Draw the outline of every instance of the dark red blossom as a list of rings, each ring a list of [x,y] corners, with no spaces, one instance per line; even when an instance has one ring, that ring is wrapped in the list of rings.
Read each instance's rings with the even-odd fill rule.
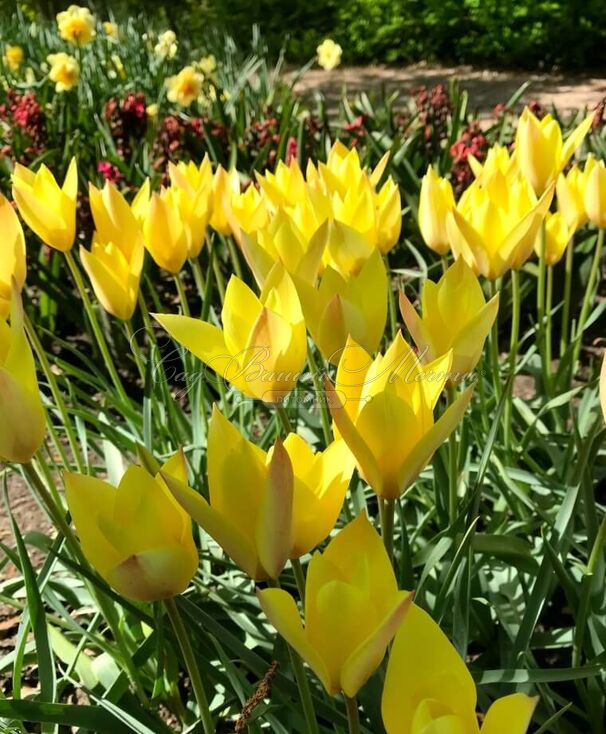
[[[20,94],[9,88],[6,95],[6,103],[0,105],[0,119],[7,123],[7,129],[1,152],[5,155],[12,155],[16,161],[26,165],[45,151],[47,147],[47,131],[45,115],[34,91],[30,91]]]
[[[117,166],[107,161],[103,160],[98,162],[97,166],[97,170],[104,180],[113,183],[119,183],[124,179],[123,175]]]
[[[480,161],[485,159],[490,145],[478,122],[474,121],[465,128],[459,138],[450,148],[450,154],[453,160],[451,172],[453,187],[457,196],[472,182],[474,177],[468,161],[468,155],[472,155]]]

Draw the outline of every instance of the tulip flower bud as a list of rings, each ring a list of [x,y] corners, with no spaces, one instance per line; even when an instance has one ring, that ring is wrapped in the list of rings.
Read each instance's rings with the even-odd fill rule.
[[[323,553],[314,553],[308,568],[305,598],[305,627],[303,627],[295,600],[283,589],[268,589],[257,592],[261,607],[272,624],[318,676],[329,694],[336,695],[341,691],[352,698],[380,665],[389,644],[411,605],[412,592],[398,591],[396,579],[382,541],[363,513],[337,534],[330,542]]]
[[[219,165],[213,177],[212,182],[211,193],[212,199],[210,225],[217,233],[224,235],[229,235],[233,233],[227,217],[227,204],[230,200],[232,195],[240,193],[240,181],[238,172],[234,169],[227,171],[220,165]]]
[[[42,444],[45,431],[45,415],[39,391],[34,360],[25,332],[23,320],[23,312],[17,285],[13,282],[10,317],[10,324],[0,317],[0,459],[7,462],[24,463],[29,461]]]
[[[497,170],[509,179],[516,176],[519,171],[519,167],[515,155],[511,156],[507,147],[495,144],[488,150],[485,161],[481,164],[473,154],[469,154],[467,159],[470,166],[476,179],[481,179],[486,182]]]
[[[591,128],[594,116],[593,111],[573,130],[564,143],[560,124],[548,113],[541,121],[527,108],[525,108],[518,123],[515,144],[516,155],[521,172],[528,178],[537,196],[541,196],[558,177]]]
[[[22,218],[34,233],[47,245],[61,251],[68,251],[72,248],[75,237],[76,211],[78,180],[76,160],[72,157],[62,188],[58,185],[52,173],[43,163],[36,173],[16,163],[12,178],[12,192]]]
[[[455,205],[454,196],[451,184],[447,179],[439,177],[431,165],[422,180],[418,213],[419,228],[426,245],[440,255],[446,255],[450,248],[446,227],[446,218],[448,213]]]
[[[559,212],[548,213],[545,222],[545,261],[548,266],[552,266],[556,264],[560,261],[574,233],[569,230],[563,214]],[[541,234],[539,233],[535,242],[534,250],[539,258],[541,254]]]
[[[0,251],[0,318],[6,318],[10,309],[13,285],[20,294],[26,277],[26,261],[25,240],[20,221],[11,204],[4,196],[0,193],[0,228],[4,243]]]
[[[487,304],[478,280],[464,260],[459,258],[448,269],[437,284],[427,279],[424,284],[422,298],[422,319],[402,291],[400,295],[400,307],[404,321],[414,340],[423,363],[431,362],[452,349],[453,354],[451,382],[457,382],[474,369],[480,360],[485,340],[498,314],[499,298],[498,292]]]
[[[262,174],[255,172],[256,178],[261,190],[265,195],[272,206],[276,208],[295,206],[306,194],[306,181],[297,161],[294,157],[289,164],[279,161],[274,172],[267,170]]]
[[[434,452],[446,439],[460,421],[471,397],[472,385],[434,422],[433,410],[446,382],[451,377],[452,351],[423,366],[399,332],[384,355],[379,355],[373,360],[367,352],[350,337],[341,355],[334,388],[327,380],[325,385],[329,399],[329,406],[336,428],[355,456],[360,474],[378,495],[387,499],[396,499],[408,488],[429,461]],[[392,436],[402,436],[404,440],[393,442]]]
[[[280,402],[295,386],[305,362],[307,350],[306,329],[300,302],[293,282],[281,263],[276,263],[268,275],[259,298],[242,280],[233,275],[228,284],[222,311],[223,330],[199,319],[175,315],[154,314],[155,318],[177,342],[184,346],[215,371],[220,378],[228,380],[246,395],[270,403]]]
[[[423,734],[427,732],[480,733],[476,711],[477,694],[473,679],[463,660],[428,613],[412,603],[403,623],[397,633],[390,653],[382,699],[382,717],[387,734]],[[538,699],[517,692],[499,699],[492,704],[483,720],[480,734],[526,734]]]
[[[343,441],[335,441],[323,452],[315,453],[301,437],[293,433],[288,434],[283,444],[279,442],[267,453],[245,439],[231,423],[214,407],[209,425],[207,458],[210,502],[183,484],[167,478],[167,483],[175,498],[197,523],[207,531],[243,571],[257,581],[279,576],[288,558],[297,558],[310,551],[330,533],[338,517],[353,470],[353,460]]]
[[[241,247],[243,233],[249,235],[257,232],[268,226],[270,218],[266,197],[260,193],[255,186],[250,184],[244,193],[233,193],[229,199],[225,201],[225,213],[231,230],[237,242]]]
[[[604,161],[589,157],[585,165],[584,174],[585,181],[584,202],[586,212],[589,219],[593,224],[602,229],[606,228],[606,168]]]
[[[143,233],[145,246],[158,266],[173,274],[179,273],[186,261],[190,250],[190,238],[186,223],[182,218],[175,190],[171,189],[162,189],[160,193],[152,193],[149,205],[143,224]]]
[[[577,230],[584,225],[587,220],[587,215],[584,203],[584,194],[586,187],[586,182],[587,176],[585,171],[581,171],[578,166],[574,165],[566,175],[559,174],[556,186],[556,192],[558,211],[562,213],[571,235]]]
[[[69,472],[64,473],[67,501],[85,556],[107,582],[126,598],[144,602],[157,601],[178,595],[186,588],[198,566],[198,556],[191,532],[191,522],[187,514],[174,499],[160,475],[153,476],[140,466],[130,466],[116,488],[101,479]],[[183,453],[178,452],[162,466],[163,475],[186,482],[187,472]]]

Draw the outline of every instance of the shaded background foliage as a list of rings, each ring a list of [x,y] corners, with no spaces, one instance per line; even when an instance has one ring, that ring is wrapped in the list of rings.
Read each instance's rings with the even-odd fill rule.
[[[88,5],[98,13],[122,16],[152,13],[178,31],[187,32],[192,41],[206,34],[210,23],[239,37],[249,35],[251,24],[259,23],[271,50],[276,55],[285,43],[288,59],[300,63],[312,56],[319,41],[329,34],[344,47],[346,62],[414,62],[425,60],[446,63],[467,63],[501,67],[586,69],[606,67],[606,3],[602,0],[338,0],[174,0],[169,3],[146,0],[89,1]],[[27,7],[51,17],[69,4],[69,0],[29,0]],[[1,0],[0,7],[4,12],[15,10],[15,0]]]

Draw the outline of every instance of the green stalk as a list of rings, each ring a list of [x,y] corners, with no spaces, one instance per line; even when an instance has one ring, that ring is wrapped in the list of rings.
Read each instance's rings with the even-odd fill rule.
[[[287,412],[283,404],[281,403],[275,403],[274,405],[278,419],[282,428],[286,435],[293,432],[292,426]]]
[[[33,325],[29,319],[26,312],[24,312],[24,320],[25,326],[28,336],[50,389],[56,407],[60,415],[66,434],[69,445],[78,471],[84,472],[84,465],[79,444],[68,413],[67,408],[57,382],[56,376],[52,370],[51,366]]]
[[[348,720],[349,734],[360,734],[361,731],[360,724],[358,704],[355,697],[351,698],[345,695],[344,696]]]
[[[219,293],[221,304],[223,304],[225,299],[225,283],[219,259],[215,254],[212,264],[212,268],[214,273],[215,279]]]
[[[496,317],[491,330],[490,347],[491,364],[493,383],[493,387],[497,405],[500,399],[501,391],[499,356],[498,331],[498,317]],[[490,281],[490,294],[492,298],[496,293],[496,286],[495,281]]]
[[[393,564],[394,552],[393,554],[394,538],[394,528],[395,506],[396,500],[391,498],[385,498],[382,506],[383,510],[381,519],[383,540],[387,554],[391,563]]]
[[[200,262],[199,256],[190,258],[190,263],[195,282],[199,297],[203,300],[205,289],[206,291],[206,285]]]
[[[520,281],[520,276],[518,270],[511,270],[511,276],[512,298],[512,315],[510,341],[509,356],[509,373],[508,392],[506,401],[504,405],[503,420],[503,425],[505,440],[505,449],[508,454],[511,450],[513,438],[512,417],[513,383],[513,376],[515,372],[519,347],[519,335],[521,304]]]
[[[215,729],[207,697],[203,685],[200,672],[188,634],[174,598],[163,601],[182,653],[186,668],[188,672],[199,710],[204,734],[214,734]]]
[[[210,312],[212,293],[214,270],[215,254],[214,247],[211,246],[209,241],[208,251],[209,255],[208,268],[204,291],[201,318],[202,320],[207,321]],[[200,267],[199,260],[198,262],[198,267]]]
[[[448,503],[450,524],[453,525],[456,519],[457,511],[458,472],[458,448],[456,432],[456,428],[451,433],[449,437],[449,501]],[[456,399],[456,388],[449,384],[447,388],[448,406],[452,405]]]
[[[125,330],[138,372],[144,384],[145,384],[145,361],[136,338],[131,319],[124,322]]]
[[[395,338],[398,329],[397,322],[397,311],[395,293],[393,288],[393,284],[391,280],[391,271],[386,257],[385,259],[385,263],[388,279],[388,301],[390,325],[391,336],[392,340]]]
[[[182,279],[181,273],[176,273],[173,277],[177,291],[183,315],[190,317],[190,311],[184,286]]]
[[[128,402],[129,399],[115,366],[106,340],[99,322],[85,287],[81,274],[71,251],[66,251],[65,257],[72,276],[81,297],[87,317],[92,328],[95,339],[100,350],[105,364],[112,381],[120,397],[124,402]]]
[[[562,358],[568,346],[568,341],[570,325],[570,316],[573,262],[574,252],[574,237],[572,237],[568,243],[566,251],[564,292],[560,344],[560,358]]]
[[[600,229],[598,232],[597,242],[591,269],[584,297],[575,337],[572,365],[572,375],[576,370],[576,366],[579,358],[582,345],[584,327],[588,317],[593,298],[596,281],[600,269],[604,240],[605,229]]]
[[[226,245],[233,266],[234,272],[237,277],[242,280],[243,276],[239,257],[237,249],[233,239],[229,236],[221,238]]]
[[[314,389],[316,395],[316,399],[319,405],[320,415],[325,445],[328,446],[331,442],[331,431],[330,420],[327,403],[325,399],[326,396],[313,351],[312,345],[308,344],[308,362],[310,367]]]
[[[306,585],[305,574],[301,563],[299,558],[294,558],[296,559],[291,559],[291,564],[300,598],[303,605],[305,604],[305,591]]]

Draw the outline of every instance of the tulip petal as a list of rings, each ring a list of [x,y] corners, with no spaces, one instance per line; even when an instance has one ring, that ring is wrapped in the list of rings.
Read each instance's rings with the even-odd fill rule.
[[[459,334],[452,344],[453,355],[457,355],[453,360],[453,368],[463,364],[463,372],[467,373],[475,368],[480,357],[486,337],[490,331],[498,313],[500,298],[500,293],[498,292],[479,311]],[[463,378],[465,374],[453,374],[451,379],[455,382]]]
[[[472,396],[474,385],[470,385],[461,395],[444,413],[413,449],[407,458],[399,478],[400,487],[405,491],[417,477],[430,460],[434,453],[453,431],[462,418]]]
[[[564,168],[574,153],[580,146],[591,128],[596,113],[592,110],[585,118],[569,135],[564,142],[561,153],[560,166],[560,171]]]
[[[599,385],[599,393],[601,405],[602,412],[604,417],[604,421],[606,422],[606,351],[603,357],[601,370],[600,374]]]
[[[500,698],[493,703],[487,713],[481,729],[481,734],[526,734],[538,701],[537,697],[530,697],[522,693],[516,693],[511,695]]]

